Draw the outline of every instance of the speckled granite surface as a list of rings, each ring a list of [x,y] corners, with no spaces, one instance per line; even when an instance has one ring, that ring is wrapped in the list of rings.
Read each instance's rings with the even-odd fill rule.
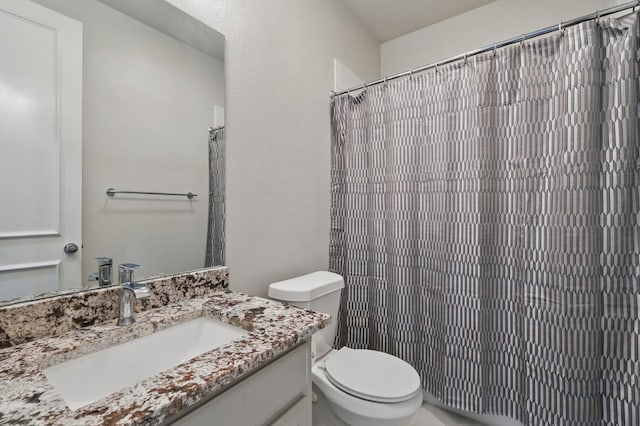
[[[118,286],[111,286],[72,293],[62,294],[11,305],[0,306],[0,348],[8,347],[43,337],[58,335],[74,329],[116,319],[117,315]],[[197,271],[144,281],[140,281],[152,289],[152,296],[135,303],[137,312],[164,306],[188,299],[205,295],[216,290],[227,289],[229,285],[229,274],[227,266]]]
[[[139,313],[135,324],[128,327],[117,327],[113,321],[67,331],[0,350],[0,424],[64,425],[154,425],[210,395],[290,349],[327,324],[329,320],[327,315],[307,311],[273,301],[218,289],[207,295],[188,299]],[[190,360],[182,364],[96,402],[74,411],[69,410],[60,396],[48,383],[42,371],[48,366],[142,336],[204,315],[210,316],[250,331],[248,335]]]

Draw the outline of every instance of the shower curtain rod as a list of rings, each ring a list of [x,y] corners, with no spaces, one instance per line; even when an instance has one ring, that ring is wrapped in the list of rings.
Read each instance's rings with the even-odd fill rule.
[[[335,92],[331,90],[331,97],[344,95],[353,91],[360,90],[383,83],[432,69],[436,69],[440,66],[467,59],[476,55],[488,52],[520,42],[522,43],[530,39],[551,33],[555,31],[561,31],[566,28],[588,21],[593,20],[640,6],[640,0],[634,0],[580,17],[552,26],[544,28],[499,42],[489,46],[471,51],[451,57],[447,59],[389,76],[344,90]]]

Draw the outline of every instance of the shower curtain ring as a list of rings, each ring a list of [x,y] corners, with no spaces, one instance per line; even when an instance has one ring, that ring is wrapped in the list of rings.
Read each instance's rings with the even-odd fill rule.
[[[438,69],[439,65],[437,61],[435,64],[435,71],[436,75],[438,73]]]
[[[564,36],[565,32],[563,27],[563,23],[562,20],[559,24],[558,28],[559,34],[560,36]]]
[[[409,80],[412,80],[413,74],[413,70],[411,67],[409,70]]]
[[[467,64],[468,62],[467,57],[468,59],[468,54],[466,51],[464,54],[464,63]]]
[[[522,34],[521,37],[521,47],[524,47],[525,41],[525,34]]]
[[[494,44],[493,49],[493,56],[496,56],[497,54],[497,44],[498,43]]]
[[[596,25],[599,25],[600,23],[601,12],[599,9],[596,13]]]

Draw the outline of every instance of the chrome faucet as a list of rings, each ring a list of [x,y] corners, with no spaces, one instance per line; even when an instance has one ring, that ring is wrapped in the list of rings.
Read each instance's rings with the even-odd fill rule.
[[[135,322],[135,314],[134,305],[136,300],[151,297],[151,292],[149,288],[134,281],[134,271],[143,267],[140,265],[129,263],[119,264],[119,280],[121,285],[119,291],[119,312],[117,325],[122,326],[129,325]]]
[[[98,271],[89,275],[89,281],[98,281],[98,286],[106,286],[111,285],[112,281],[112,259],[108,257],[97,257],[93,258],[98,262]]]

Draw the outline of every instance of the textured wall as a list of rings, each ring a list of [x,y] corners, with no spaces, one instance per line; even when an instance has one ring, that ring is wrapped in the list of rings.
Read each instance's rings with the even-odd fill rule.
[[[169,0],[174,4],[226,35],[227,109],[227,263],[231,272],[231,287],[236,290],[264,296],[270,282],[328,267],[329,210],[330,206],[330,140],[329,95],[333,82],[333,61],[335,57],[367,81],[379,76],[379,44],[360,27],[338,0]]]

